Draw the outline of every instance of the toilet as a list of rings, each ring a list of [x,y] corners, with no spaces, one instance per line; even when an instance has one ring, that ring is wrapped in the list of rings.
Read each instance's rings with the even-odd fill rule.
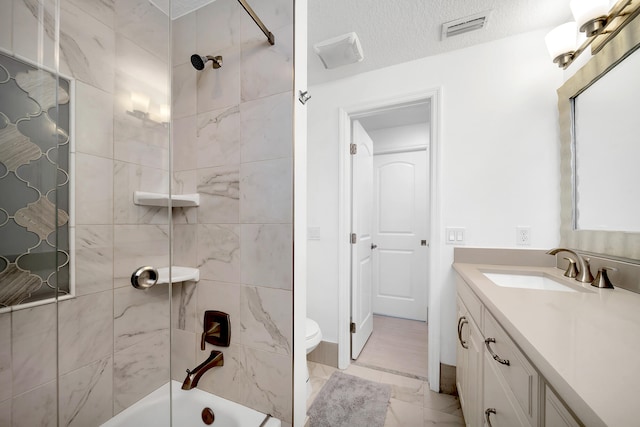
[[[313,319],[306,318],[305,331],[306,337],[305,341],[306,349],[306,354],[308,354],[314,350],[318,346],[322,339],[322,334],[318,324]],[[306,379],[307,397],[309,397],[311,393],[311,386],[309,376],[308,364],[305,364],[306,375]]]

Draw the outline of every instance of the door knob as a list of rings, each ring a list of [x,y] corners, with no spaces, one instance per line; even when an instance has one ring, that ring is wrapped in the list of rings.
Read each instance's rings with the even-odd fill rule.
[[[373,250],[377,248],[378,247],[377,245],[372,243],[371,245],[371,249]]]
[[[428,240],[421,240],[421,246],[429,246],[429,245],[427,241]]]

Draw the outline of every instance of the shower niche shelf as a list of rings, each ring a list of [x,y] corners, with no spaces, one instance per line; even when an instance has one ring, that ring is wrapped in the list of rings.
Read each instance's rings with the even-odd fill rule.
[[[176,266],[172,266],[172,278],[171,282],[175,283],[187,281],[193,281],[198,282],[200,276],[198,268],[184,267]],[[169,276],[169,267],[165,267],[161,268],[158,268],[158,277],[157,284],[166,284],[170,283]]]
[[[133,196],[134,204],[138,205],[162,207],[168,207],[170,198],[172,207],[192,207],[199,206],[200,202],[200,195],[196,193],[194,194],[172,195],[170,196],[166,193],[155,193],[151,192],[135,191]]]

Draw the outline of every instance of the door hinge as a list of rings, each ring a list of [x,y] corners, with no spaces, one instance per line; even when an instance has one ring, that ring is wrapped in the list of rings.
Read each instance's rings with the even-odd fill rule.
[[[357,154],[357,145],[353,143],[351,144],[350,145],[350,154],[353,155]]]
[[[351,233],[350,240],[351,240],[351,244],[353,244],[357,243],[357,237],[356,233]]]
[[[350,325],[350,332],[352,333],[356,333],[356,324],[353,322],[351,322]]]

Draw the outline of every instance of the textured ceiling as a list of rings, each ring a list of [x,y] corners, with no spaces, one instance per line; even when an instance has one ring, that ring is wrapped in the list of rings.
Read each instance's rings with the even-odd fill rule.
[[[308,56],[309,84],[317,84],[465,47],[541,28],[550,28],[571,20],[569,0],[308,0],[308,33],[309,51]],[[313,44],[354,30],[360,39],[365,59],[361,62],[330,70],[325,69],[313,50]],[[441,25],[446,22],[485,11],[492,11],[485,29],[456,36],[445,40],[441,40]]]
[[[308,0],[308,54],[309,84],[317,84],[469,46],[541,28],[550,28],[571,20],[569,0]],[[313,50],[313,44],[353,31],[357,32],[365,55],[362,62],[330,70],[325,69]],[[441,41],[441,27],[443,23],[486,11],[492,11],[485,29],[455,36]],[[173,19],[216,0],[149,0],[165,12],[171,5]],[[274,0],[248,0],[249,4],[256,2]]]

